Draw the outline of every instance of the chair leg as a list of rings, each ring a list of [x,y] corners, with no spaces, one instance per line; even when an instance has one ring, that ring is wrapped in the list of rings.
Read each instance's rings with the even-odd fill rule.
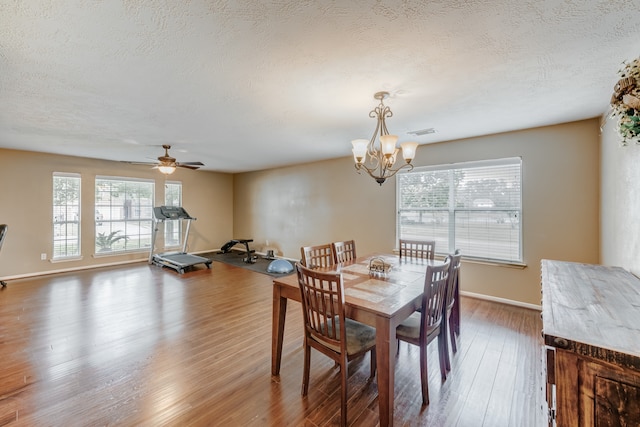
[[[454,317],[450,318],[450,322],[449,327],[451,344],[452,352],[455,354],[457,351],[457,344],[456,342],[454,318],[452,318]]]
[[[438,339],[439,341],[442,340],[444,349],[442,353],[444,357],[444,365],[447,373],[451,370],[451,364],[448,345],[448,337],[450,329],[449,324],[446,320],[442,322],[442,327]],[[443,379],[446,379],[446,375]],[[439,346],[440,349],[440,343]]]
[[[341,426],[346,427],[347,425],[347,379],[348,373],[346,357],[345,357],[341,364],[340,368],[341,374]]]
[[[420,373],[421,379],[422,397],[423,405],[428,405],[429,403],[428,381],[427,362],[427,346],[420,346]]]
[[[302,395],[305,396],[308,394],[308,390],[310,374],[310,357],[311,349],[305,342],[304,357],[303,379],[302,390]]]
[[[370,363],[371,367],[370,378],[374,378],[376,373],[377,367],[377,362],[376,351],[374,347],[370,352],[371,356],[370,357]]]
[[[441,330],[438,336],[438,341],[439,361],[441,374],[441,378],[443,382],[446,380],[447,372],[447,345],[446,336],[443,332],[443,330]]]

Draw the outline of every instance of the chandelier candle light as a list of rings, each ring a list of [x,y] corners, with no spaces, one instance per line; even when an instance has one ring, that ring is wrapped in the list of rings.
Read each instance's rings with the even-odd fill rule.
[[[377,124],[371,140],[361,139],[352,140],[355,167],[359,174],[363,169],[381,185],[385,182],[387,178],[393,177],[397,172],[403,169],[412,170],[414,166],[411,163],[415,156],[418,142],[405,142],[400,144],[405,163],[394,169],[397,154],[400,149],[395,146],[398,139],[398,135],[390,135],[386,126],[385,119],[394,116],[389,107],[384,105],[383,101],[389,96],[389,92],[382,92],[374,93],[374,98],[380,101],[380,104],[368,114],[372,118],[377,118]]]

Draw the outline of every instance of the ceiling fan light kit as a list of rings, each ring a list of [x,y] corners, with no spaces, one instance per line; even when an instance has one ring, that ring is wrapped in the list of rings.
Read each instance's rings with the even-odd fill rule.
[[[375,130],[370,140],[358,139],[352,141],[352,149],[356,169],[359,174],[363,169],[381,185],[389,178],[394,176],[399,171],[405,169],[409,172],[414,167],[410,162],[415,158],[418,142],[405,142],[400,144],[400,149],[396,145],[399,136],[389,134],[386,125],[386,118],[394,116],[389,107],[384,105],[384,100],[389,96],[388,92],[382,91],[374,94],[374,99],[380,100],[380,104],[369,113],[369,117],[377,119]],[[405,163],[395,168],[396,156],[401,149]]]
[[[162,173],[166,175],[169,175],[174,173],[176,168],[175,166],[169,165],[160,165],[159,167],[158,165],[158,170]]]

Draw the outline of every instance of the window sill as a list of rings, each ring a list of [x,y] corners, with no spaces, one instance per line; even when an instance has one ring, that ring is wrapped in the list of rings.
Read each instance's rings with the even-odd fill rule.
[[[522,270],[528,267],[527,263],[522,263],[496,260],[476,258],[465,257],[463,253],[462,260],[466,263],[471,263],[475,264],[492,266],[508,268],[518,269]],[[446,256],[445,254],[436,254],[435,257],[440,260],[444,260]],[[393,253],[395,254],[399,254],[399,250],[394,248]]]
[[[528,267],[527,264],[523,263],[512,262],[483,259],[469,258],[465,258],[463,254],[462,260],[467,263],[471,263],[476,264],[492,266],[508,268],[518,269],[522,270]]]
[[[84,258],[81,256],[75,256],[73,257],[63,257],[53,258],[49,259],[49,262],[52,263],[73,262],[71,261],[80,261]]]
[[[148,249],[140,249],[125,251],[101,252],[95,253],[91,256],[94,258],[101,258],[113,256],[127,255],[131,254],[148,253],[150,249],[146,248]]]

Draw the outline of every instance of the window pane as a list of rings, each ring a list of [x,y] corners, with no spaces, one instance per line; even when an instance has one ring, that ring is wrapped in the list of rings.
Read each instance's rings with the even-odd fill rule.
[[[448,215],[448,210],[403,210],[400,212],[399,231],[399,236],[403,239],[413,239],[418,240],[423,239],[436,240],[436,249],[449,248]]]
[[[95,213],[96,253],[108,253],[131,250],[149,249],[151,244],[152,222],[152,213],[154,189],[154,182],[146,180],[136,180],[120,178],[96,177],[96,209]]]
[[[520,164],[485,167],[464,170],[464,177],[456,187],[456,206],[468,208],[488,208],[515,209],[519,210],[520,204]]]
[[[62,174],[54,173],[53,178],[53,258],[76,257],[80,255],[80,178],[78,174]]]
[[[449,172],[445,170],[441,171],[434,171],[427,173],[407,173],[399,176],[400,204],[400,209],[421,208],[441,208],[448,209],[449,203]]]
[[[422,239],[436,240],[436,252],[449,254],[459,248],[466,257],[516,262],[522,262],[520,217],[521,213],[521,159],[502,159],[493,161],[468,163],[424,168],[400,175],[398,181],[398,237],[405,239]]]
[[[182,220],[177,221],[164,221],[165,247],[178,246],[182,243]],[[182,187],[180,182],[167,182],[165,185],[165,206],[181,206],[181,191]]]
[[[464,254],[489,259],[519,261],[520,239],[519,221],[514,213],[507,211],[483,211],[463,212],[457,211],[455,220],[456,246]]]

